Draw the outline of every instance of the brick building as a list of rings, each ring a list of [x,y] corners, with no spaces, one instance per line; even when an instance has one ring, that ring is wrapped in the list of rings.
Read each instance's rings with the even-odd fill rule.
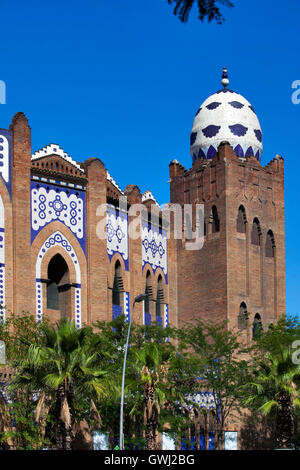
[[[170,202],[183,209],[186,204],[192,205],[194,217],[189,221],[192,230],[196,230],[196,207],[203,205],[203,248],[195,250],[187,249],[188,238],[186,229],[187,219],[180,229],[182,236],[174,238],[174,219],[170,225],[170,237],[162,222],[161,211],[150,190],[142,194],[137,186],[129,184],[123,192],[98,158],[77,162],[55,143],[31,153],[31,130],[24,113],[16,113],[8,129],[0,129],[0,319],[4,320],[9,313],[34,312],[38,321],[46,314],[52,321],[69,315],[79,326],[99,320],[109,320],[122,313],[128,316],[135,296],[147,292],[148,300],[135,306],[135,321],[147,324],[154,320],[164,325],[180,326],[195,318],[228,320],[229,326],[244,329],[248,339],[257,325],[266,325],[285,313],[284,161],[279,155],[264,167],[260,163],[262,151],[262,132],[254,109],[244,97],[228,89],[227,73],[224,68],[221,90],[207,98],[199,109],[194,119],[191,136],[192,167],[188,171],[175,159],[170,164]],[[139,236],[129,236],[129,226],[135,224]],[[139,204],[140,211],[136,216],[129,210]],[[149,213],[155,207],[158,216],[151,219]]]
[[[204,245],[200,250],[186,250],[186,232],[183,226],[181,239],[174,239],[171,222],[170,237],[161,225],[159,214],[156,221],[140,214],[140,236],[129,237],[129,225],[137,219],[127,210],[137,203],[147,211],[159,207],[150,190],[141,195],[138,186],[128,185],[123,192],[98,158],[91,158],[82,163],[76,162],[55,143],[31,153],[31,130],[24,113],[16,113],[8,130],[0,128],[0,232],[0,299],[2,320],[11,311],[18,313],[25,311],[34,312],[38,321],[45,314],[54,320],[70,315],[78,326],[98,320],[108,320],[121,313],[128,315],[134,298],[145,291],[149,294],[149,300],[136,306],[135,319],[147,323],[156,319],[161,323],[178,326],[195,317],[218,319],[228,319],[230,326],[238,326],[244,315],[250,324],[268,323],[285,313],[284,187],[284,161],[278,155],[264,168],[260,163],[262,148],[262,132],[254,109],[244,97],[228,89],[227,73],[224,69],[221,90],[206,99],[195,116],[191,136],[192,167],[188,171],[174,159],[170,164],[170,202],[183,208],[187,204],[204,206]]]

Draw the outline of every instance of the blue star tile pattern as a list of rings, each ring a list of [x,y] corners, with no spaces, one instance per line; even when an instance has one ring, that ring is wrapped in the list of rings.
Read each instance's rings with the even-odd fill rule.
[[[59,195],[56,195],[54,200],[49,202],[49,206],[53,208],[57,217],[59,217],[61,212],[67,210],[67,205],[62,202],[61,199],[61,195],[57,194]],[[42,197],[41,195],[40,198]]]
[[[238,156],[243,158],[250,153],[248,149],[252,148],[252,154],[260,161],[263,148],[262,141],[262,134],[260,124],[254,110],[249,102],[241,95],[233,91],[226,88],[229,79],[225,77],[222,81],[224,88],[218,92],[208,97],[201,106],[201,112],[195,115],[191,131],[190,146],[190,150],[193,162],[198,159],[212,159],[216,153],[219,147],[222,142],[228,142],[233,149],[237,148]]]
[[[209,110],[213,110],[219,107],[222,103],[218,102],[213,102],[211,103],[205,107]]]
[[[233,108],[238,109],[242,109],[244,106],[245,105],[237,101],[231,101],[233,102],[229,102],[229,103]]]
[[[43,258],[49,249],[58,245],[62,247],[73,262],[76,275],[75,295],[74,308],[74,312],[75,324],[77,328],[81,328],[81,274],[79,262],[75,251],[71,244],[60,231],[56,231],[46,239],[39,251],[36,263],[36,317],[37,321],[41,321],[43,316],[43,284],[41,280],[41,267]]]
[[[5,217],[4,206],[3,201],[0,195],[0,323],[5,322],[5,305],[6,301],[5,294]]]
[[[216,408],[215,397],[213,393],[211,392],[207,392],[203,391],[205,392],[201,392],[189,395],[186,396],[186,404],[183,405],[183,408],[188,408],[186,409],[192,410],[193,408],[204,409],[208,410]]]
[[[107,247],[107,251],[110,261],[115,253],[119,253],[124,261],[126,271],[130,270],[129,269],[128,242],[128,215],[126,211],[120,210],[113,206],[108,204],[107,207],[107,218],[106,229]]]
[[[142,258],[143,268],[148,263],[150,264],[154,272],[159,268],[161,268],[164,274],[166,283],[168,282],[168,264],[167,241],[167,235],[166,231],[161,229],[153,224],[148,226],[148,221],[142,220]]]
[[[197,132],[192,132],[190,138],[190,144],[193,145],[196,140],[197,134]]]
[[[261,130],[257,129],[254,130],[255,135],[259,142],[262,142],[262,134]]]
[[[59,220],[71,230],[78,240],[84,252],[86,247],[85,242],[85,191],[73,188],[65,188],[59,187],[59,180],[55,184],[32,181],[31,184],[31,241],[33,242],[38,233],[48,224],[55,220]]]
[[[11,198],[12,181],[12,177],[11,173],[12,169],[12,133],[9,131],[4,129],[0,129],[0,174],[6,186]]]
[[[238,136],[240,137],[245,135],[247,132],[248,130],[249,129],[241,124],[234,124],[236,125],[232,125],[228,126],[231,131],[233,135]]]
[[[221,126],[210,125],[203,129],[202,128],[202,132],[205,137],[210,138],[215,137],[218,133],[221,128]]]

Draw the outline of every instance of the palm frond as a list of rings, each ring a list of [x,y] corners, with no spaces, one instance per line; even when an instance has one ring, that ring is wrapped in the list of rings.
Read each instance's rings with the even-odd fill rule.
[[[275,400],[270,400],[266,402],[261,406],[260,406],[258,410],[264,415],[266,415],[270,413],[271,409],[275,407],[276,406],[278,406],[278,402]]]

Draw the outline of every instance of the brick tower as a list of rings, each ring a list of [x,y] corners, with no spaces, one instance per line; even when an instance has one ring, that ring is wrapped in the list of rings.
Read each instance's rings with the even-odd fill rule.
[[[222,84],[224,88],[208,98],[199,109],[194,120],[191,136],[192,169],[187,170],[175,160],[170,163],[171,203],[186,204],[204,204],[204,243],[202,249],[191,251],[185,249],[185,241],[173,239],[169,253],[169,264],[176,264],[176,310],[179,326],[195,318],[217,321],[227,320],[229,328],[237,327],[244,330],[248,337],[254,334],[259,323],[265,326],[285,314],[285,242],[284,219],[284,161],[277,155],[266,167],[260,164],[262,149],[262,134],[259,122],[253,108],[245,98],[227,88],[228,78],[224,68]]]

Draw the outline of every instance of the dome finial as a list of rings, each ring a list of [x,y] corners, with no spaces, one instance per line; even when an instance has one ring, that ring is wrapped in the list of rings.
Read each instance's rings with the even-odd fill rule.
[[[229,84],[227,69],[226,67],[223,68],[222,77],[222,82],[221,82],[224,88],[226,88]]]

